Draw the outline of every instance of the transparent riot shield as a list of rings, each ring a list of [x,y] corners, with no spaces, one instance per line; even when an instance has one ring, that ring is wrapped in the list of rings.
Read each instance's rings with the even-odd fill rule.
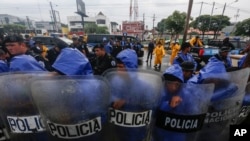
[[[249,120],[250,116],[249,117],[250,109],[250,103],[249,105],[250,101],[250,82],[248,82],[247,86],[246,84],[246,89],[245,93],[246,93],[243,99],[242,107],[241,108],[238,116],[235,120],[234,124],[241,124],[247,121],[244,120]]]
[[[139,70],[112,70],[105,73],[104,76],[109,81],[111,89],[111,98],[109,112],[109,127],[108,140],[117,141],[139,141],[148,140],[150,137],[150,130],[155,113],[156,106],[158,105],[160,97],[162,90],[162,79],[161,74],[153,71]]]
[[[153,141],[194,141],[197,136],[198,131],[202,128],[204,121],[205,116],[207,111],[214,88],[214,84],[188,84],[182,83],[175,81],[166,81],[164,87],[165,91],[160,103],[157,113],[156,121],[152,133]]]
[[[238,116],[241,108],[243,97],[245,94],[245,90],[247,82],[248,77],[245,76],[249,76],[249,70],[247,69],[244,69],[240,70],[227,73],[227,82],[223,81],[225,83],[216,83],[216,84],[213,96],[215,98],[211,101],[208,112],[206,115],[205,121],[204,125],[202,129],[199,133],[199,138],[198,136],[197,141],[228,141],[229,139],[230,134],[229,129],[230,131],[230,126],[233,122]],[[217,74],[218,77],[223,75],[225,74]],[[219,96],[215,96],[216,94],[221,95]],[[224,87],[219,87],[222,86]]]
[[[30,97],[31,92],[30,91],[30,85],[29,83],[31,79],[38,77],[44,77],[50,75],[50,74],[43,72],[21,72],[17,73],[7,73],[0,76],[0,92],[1,90],[0,97],[0,105],[1,117],[4,124],[7,129],[7,133],[9,134],[11,141],[25,141],[30,140],[43,141],[47,141],[47,134],[43,125],[41,122],[40,116],[36,107],[33,103]]]
[[[49,134],[49,139],[53,141],[69,140],[94,141],[102,140],[104,133],[105,124],[107,120],[107,113],[110,95],[110,90],[108,86],[108,82],[102,77],[98,76],[73,76],[69,77],[65,76],[58,76],[45,79],[38,79],[33,81],[31,87],[33,100],[37,106]]]

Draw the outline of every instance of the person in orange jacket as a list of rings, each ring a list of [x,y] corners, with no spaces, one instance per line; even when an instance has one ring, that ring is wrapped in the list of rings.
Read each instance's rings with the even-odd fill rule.
[[[173,62],[174,58],[175,58],[180,50],[180,46],[178,41],[175,42],[170,45],[171,51],[172,49],[170,59],[170,63],[172,66]]]
[[[160,41],[159,41],[156,46],[153,52],[153,54],[155,55],[155,59],[154,66],[156,70],[157,68],[160,69],[161,68],[162,58],[164,57],[165,53],[164,47]]]
[[[202,47],[203,45],[203,43],[199,36],[196,36],[192,38],[189,42],[192,48],[193,47]]]

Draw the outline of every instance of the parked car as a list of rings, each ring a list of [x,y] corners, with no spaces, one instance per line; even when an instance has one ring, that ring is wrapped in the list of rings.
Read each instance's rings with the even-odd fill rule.
[[[220,47],[222,47],[222,44],[223,40],[219,40],[215,39],[217,40],[210,40],[208,43],[208,45],[206,45],[203,47],[192,47],[190,53],[191,53],[198,64],[199,67],[202,67],[201,63],[205,63],[206,64],[208,62],[209,58],[216,54],[220,53],[219,52]],[[247,47],[246,41],[240,40],[233,40],[231,39],[230,41],[233,45],[234,46],[232,50],[231,48],[230,54],[238,54]]]
[[[43,36],[36,36],[32,38],[34,41],[40,41],[49,49],[53,48],[54,45],[58,42],[63,42],[67,44],[68,46],[72,44],[73,42],[73,41],[67,38],[63,37],[59,37]]]

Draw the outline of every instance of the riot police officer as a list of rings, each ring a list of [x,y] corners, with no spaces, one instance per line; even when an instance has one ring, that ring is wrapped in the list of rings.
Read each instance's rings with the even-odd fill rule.
[[[100,75],[106,70],[110,68],[112,68],[116,67],[116,63],[115,60],[110,54],[106,53],[104,46],[101,44],[97,44],[94,48],[94,50],[96,57],[92,63],[95,76],[96,75]]]
[[[231,59],[228,55],[229,51],[230,53],[230,48],[226,46],[222,46],[224,47],[221,47],[218,54],[216,54],[209,59],[209,62],[214,62],[219,61],[223,63],[226,69],[228,69],[232,67],[232,63]]]
[[[7,36],[4,41],[4,44],[8,51],[12,57],[10,61],[10,71],[46,71],[46,69],[39,64],[32,56],[24,54],[26,53],[28,49],[26,46],[22,37],[17,35],[13,35],[11,36]]]

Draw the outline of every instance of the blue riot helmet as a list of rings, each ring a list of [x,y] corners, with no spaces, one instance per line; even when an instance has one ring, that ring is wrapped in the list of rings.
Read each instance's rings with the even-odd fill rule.
[[[124,64],[126,68],[130,68],[133,69],[138,67],[138,59],[137,55],[135,51],[131,49],[126,49],[122,51],[116,56],[116,59],[119,61],[116,63],[120,64],[118,63],[122,63]]]
[[[174,77],[178,78],[180,82],[184,82],[183,78],[183,74],[182,69],[179,65],[175,64],[173,64],[173,65],[166,69],[164,73],[163,74],[164,78],[165,76],[165,80],[171,80],[169,81],[173,80],[171,78],[171,76]]]
[[[61,74],[70,75],[88,75],[93,73],[91,65],[89,61],[86,56],[81,53],[78,49],[69,48],[65,48],[61,50],[61,52],[52,66],[55,69]]]

